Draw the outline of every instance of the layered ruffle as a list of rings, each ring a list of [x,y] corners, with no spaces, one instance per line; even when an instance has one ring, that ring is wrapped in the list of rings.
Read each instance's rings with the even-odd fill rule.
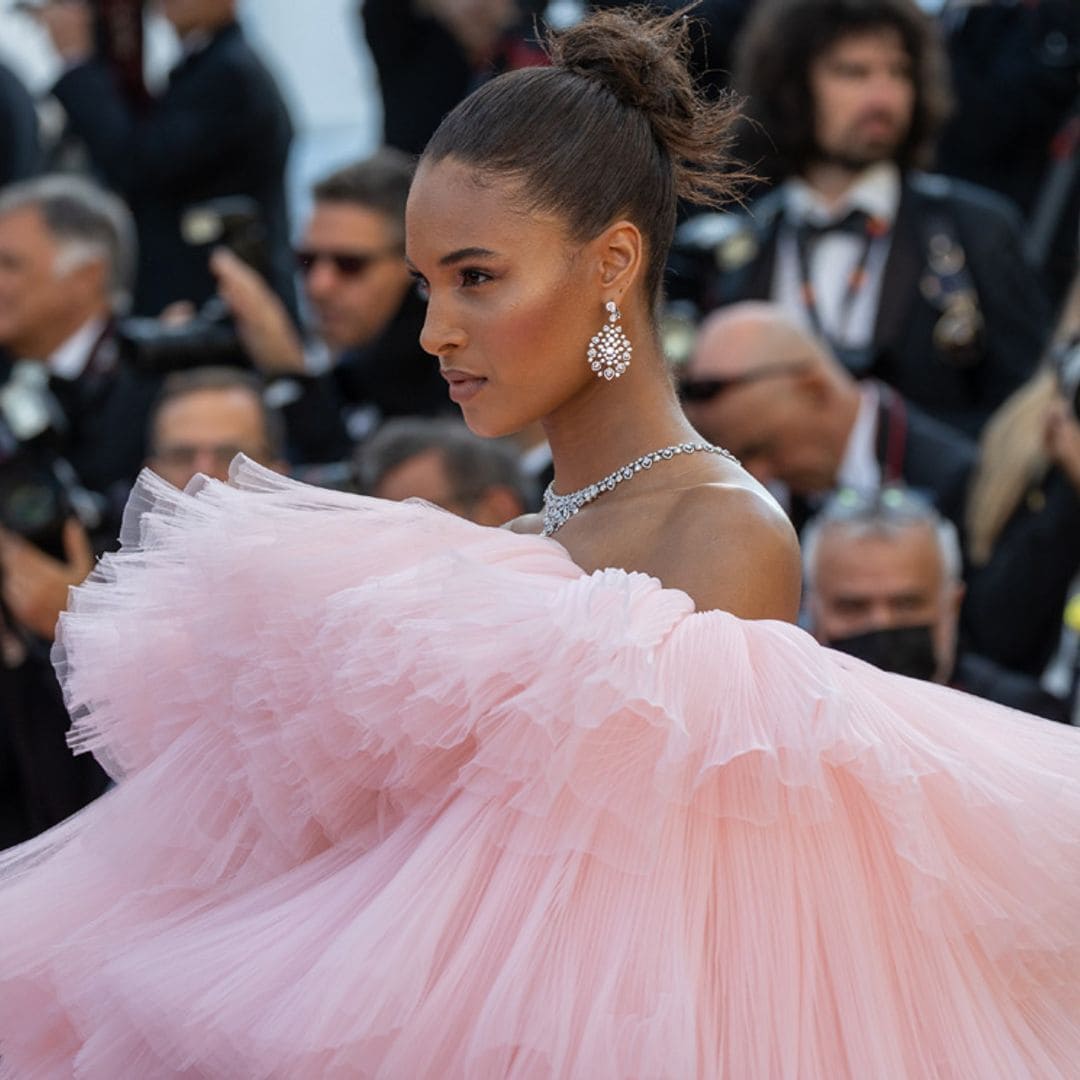
[[[820,647],[795,627],[694,611],[690,598],[638,573],[582,573],[557,542],[477,527],[422,504],[393,504],[307,488],[242,462],[229,485],[209,483],[183,494],[144,476],[129,507],[121,553],[106,558],[65,615],[57,657],[79,748],[95,752],[119,783],[70,823],[0,860],[0,1054],[12,1077],[728,1077],[733,1078],[1068,1077],[1080,1059],[1080,745],[1075,732],[936,687],[888,675]]]

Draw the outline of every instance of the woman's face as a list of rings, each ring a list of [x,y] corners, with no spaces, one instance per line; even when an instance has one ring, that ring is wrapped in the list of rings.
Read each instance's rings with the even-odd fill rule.
[[[605,302],[597,244],[572,242],[561,220],[523,211],[510,180],[478,178],[476,171],[450,158],[420,166],[410,193],[406,220],[407,258],[429,298],[427,315],[420,341],[423,348],[435,356],[470,429],[479,434],[492,437],[511,433],[551,414],[572,399],[601,390],[585,359],[588,341],[603,323]]]

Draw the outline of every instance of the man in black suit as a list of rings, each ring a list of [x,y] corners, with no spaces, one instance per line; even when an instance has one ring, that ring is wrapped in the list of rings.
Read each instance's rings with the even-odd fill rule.
[[[144,109],[123,96],[105,63],[94,55],[91,12],[82,0],[46,5],[39,14],[67,68],[52,91],[67,113],[72,130],[85,142],[93,165],[107,184],[128,199],[139,230],[140,261],[134,307],[138,313],[156,315],[171,302],[185,300],[200,304],[214,294],[214,282],[207,264],[208,248],[193,243],[204,222],[191,214],[192,208],[213,199],[245,195],[257,205],[270,254],[274,287],[292,309],[293,295],[284,184],[292,127],[287,108],[271,75],[252,50],[235,20],[235,0],[164,0],[160,8],[180,36],[185,53],[163,93]]]
[[[983,657],[965,652],[958,644],[958,619],[963,594],[960,546],[955,527],[914,494],[896,488],[887,493],[853,500],[849,494],[834,496],[808,525],[803,542],[806,625],[819,641],[888,670],[961,689],[993,701],[1062,722],[1068,722],[1065,703],[1042,689],[1036,679],[1008,670]]]
[[[6,441],[0,458],[0,711],[8,757],[0,768],[16,778],[0,792],[0,831],[10,843],[34,834],[79,808],[105,788],[107,778],[89,756],[73,758],[63,740],[69,722],[49,661],[49,646],[69,588],[83,580],[93,564],[90,535],[102,547],[115,540],[118,510],[142,462],[144,421],[158,381],[123,362],[115,331],[115,313],[126,304],[134,261],[134,226],[121,200],[74,176],[48,176],[8,186],[0,195],[0,400],[4,433],[17,437],[24,449],[17,455]],[[28,502],[19,485],[37,492],[61,490],[56,511],[66,515],[45,538],[22,527],[34,522],[17,513]],[[35,488],[26,487],[20,464],[33,462]]]
[[[158,377],[124,361],[115,318],[128,305],[135,258],[134,229],[129,212],[118,198],[77,177],[53,175],[10,185],[0,195],[0,384],[31,387],[36,378],[62,416],[57,432],[62,456],[72,465],[81,486],[96,495],[106,519],[106,534],[114,528],[118,510],[144,459],[144,419],[159,385]]]
[[[911,0],[767,0],[755,7],[741,40],[737,70],[740,89],[750,95],[751,110],[776,145],[787,179],[741,215],[709,215],[691,219],[679,229],[672,294],[688,296],[704,310],[740,299],[774,299],[822,337],[856,376],[877,376],[932,415],[975,436],[991,411],[1033,371],[1049,328],[1048,302],[1022,255],[1017,213],[995,194],[960,182],[916,172],[945,109],[940,50],[932,25]]]

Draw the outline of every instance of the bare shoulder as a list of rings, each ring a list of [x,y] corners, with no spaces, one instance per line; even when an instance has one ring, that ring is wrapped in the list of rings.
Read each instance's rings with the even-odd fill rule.
[[[753,483],[716,483],[697,485],[683,491],[672,501],[664,525],[662,542],[656,547],[654,573],[668,586],[688,592],[699,611],[721,609],[746,619],[778,619],[792,621],[797,617],[801,590],[801,567],[797,537],[789,519],[765,490]]]
[[[536,512],[519,516],[505,523],[501,528],[520,534],[529,535],[540,535],[543,530],[543,520],[541,515]]]

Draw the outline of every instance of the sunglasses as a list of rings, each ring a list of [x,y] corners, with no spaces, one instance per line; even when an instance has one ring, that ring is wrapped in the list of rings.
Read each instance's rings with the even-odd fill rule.
[[[390,248],[379,251],[365,252],[325,251],[310,249],[299,249],[293,252],[297,270],[305,277],[311,273],[320,261],[330,262],[339,276],[347,278],[357,278],[363,275],[378,261],[401,254],[399,248]]]
[[[794,374],[805,369],[810,361],[804,360],[793,360],[723,378],[699,379],[685,377],[678,379],[678,395],[682,401],[697,403],[706,402],[733,387],[779,376]]]

